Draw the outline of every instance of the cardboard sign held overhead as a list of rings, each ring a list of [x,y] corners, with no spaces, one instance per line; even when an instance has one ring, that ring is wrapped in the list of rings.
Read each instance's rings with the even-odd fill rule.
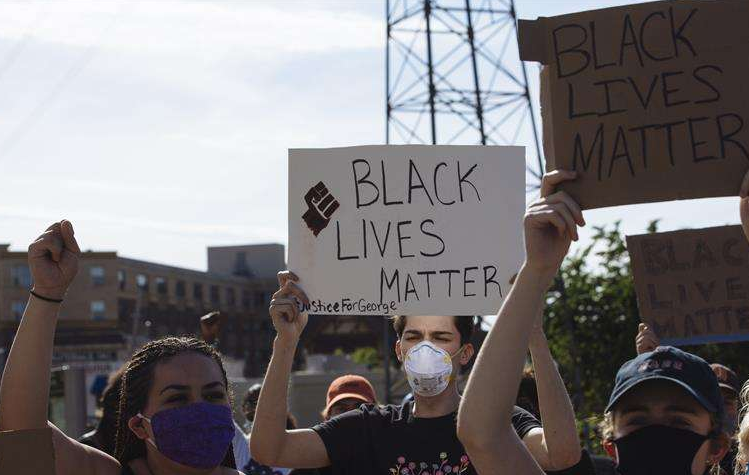
[[[654,2],[518,22],[520,56],[523,60],[541,62],[541,106],[547,171],[558,169],[577,170],[579,179],[561,186],[586,209],[625,204],[719,196],[737,195],[743,175],[749,167],[749,95],[747,91],[749,44],[749,2],[742,0],[682,1],[676,2]]]
[[[749,340],[749,246],[740,226],[724,226],[711,228],[631,236],[627,236],[627,246],[629,251],[641,319],[652,328],[664,344],[693,344]]]
[[[300,277],[300,284],[312,301],[310,314],[391,315],[482,315],[495,313],[509,290],[511,277],[516,273],[523,259],[522,222],[525,205],[525,160],[523,147],[447,146],[370,146],[330,149],[289,150],[289,268]]]

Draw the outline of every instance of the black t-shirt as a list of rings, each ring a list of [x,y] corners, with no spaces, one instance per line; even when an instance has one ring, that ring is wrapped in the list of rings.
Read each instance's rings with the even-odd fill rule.
[[[457,436],[456,424],[457,412],[435,418],[417,418],[413,416],[413,401],[401,406],[393,405],[383,406],[363,405],[360,409],[346,413],[313,427],[325,444],[334,474],[420,475],[428,473],[432,475],[439,471],[443,474],[475,475],[476,473]],[[525,410],[515,406],[512,416],[512,425],[521,439],[532,429],[541,427],[539,421]]]

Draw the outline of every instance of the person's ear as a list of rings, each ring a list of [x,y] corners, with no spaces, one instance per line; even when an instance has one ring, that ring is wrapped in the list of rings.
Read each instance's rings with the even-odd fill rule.
[[[728,435],[723,433],[719,436],[710,440],[708,459],[708,465],[714,465],[719,464],[730,448],[730,441]]]
[[[608,456],[616,462],[618,462],[618,457],[615,445],[612,440],[605,440],[602,445]]]
[[[139,439],[144,440],[148,439],[150,436],[145,423],[144,419],[140,416],[137,415],[130,418],[127,424],[129,428]]]
[[[471,360],[475,354],[475,350],[474,346],[470,343],[465,345],[465,346],[460,356],[460,362],[461,366],[467,365]]]
[[[395,344],[395,350],[396,356],[399,362],[403,364],[403,358],[401,352],[401,341],[402,340],[398,339]]]

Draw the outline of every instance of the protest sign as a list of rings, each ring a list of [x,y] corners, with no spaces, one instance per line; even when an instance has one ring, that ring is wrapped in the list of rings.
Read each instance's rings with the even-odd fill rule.
[[[740,226],[724,226],[711,228],[631,236],[627,239],[641,319],[652,328],[664,344],[692,344],[749,340],[749,246]]]
[[[482,315],[495,313],[509,290],[509,280],[518,270],[524,255],[522,235],[525,200],[525,164],[524,147],[451,146],[428,146],[405,145],[289,150],[289,268],[300,277],[300,284],[312,301],[309,311],[314,314],[393,315]]]
[[[518,26],[520,54],[523,60],[541,62],[541,105],[547,170],[564,169],[578,171],[578,179],[561,186],[585,209],[625,204],[719,196],[737,195],[744,172],[749,168],[749,95],[746,90],[749,47],[749,2],[743,0],[683,1],[676,2],[655,2],[521,21]]]

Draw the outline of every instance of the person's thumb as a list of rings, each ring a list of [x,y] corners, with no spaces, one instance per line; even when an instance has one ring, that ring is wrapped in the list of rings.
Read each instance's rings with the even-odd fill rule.
[[[642,323],[640,323],[638,327],[638,331],[641,332],[647,331],[648,328],[646,324]]]

